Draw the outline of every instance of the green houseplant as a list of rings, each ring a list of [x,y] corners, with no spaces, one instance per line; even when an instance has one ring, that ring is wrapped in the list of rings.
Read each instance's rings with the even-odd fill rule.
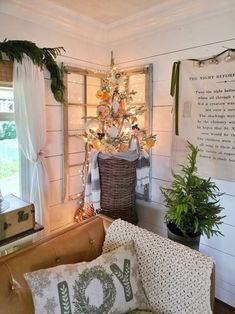
[[[187,155],[188,165],[180,165],[182,174],[177,174],[173,172],[173,181],[170,187],[161,187],[161,191],[164,196],[167,209],[165,219],[168,229],[168,237],[176,241],[197,249],[199,248],[200,236],[205,234],[209,239],[213,235],[223,235],[218,229],[220,224],[222,224],[222,219],[226,216],[219,216],[223,208],[219,203],[219,198],[222,194],[219,190],[215,183],[211,181],[211,178],[205,179],[197,176],[196,160],[199,149],[188,142],[188,146],[191,152]]]

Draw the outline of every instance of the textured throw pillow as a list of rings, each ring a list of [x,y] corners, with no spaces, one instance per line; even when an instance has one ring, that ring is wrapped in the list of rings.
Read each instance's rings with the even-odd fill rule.
[[[109,253],[101,255],[96,259],[90,262],[85,262],[74,264],[63,265],[47,269],[44,269],[24,274],[31,290],[36,314],[71,314],[75,313],[92,314],[124,313],[136,309],[147,309],[147,302],[140,280],[139,276],[136,256],[133,241]]]
[[[146,295],[151,309],[157,313],[192,314],[212,314],[210,303],[211,274],[213,266],[213,259],[196,251],[134,225],[120,219],[116,219],[108,229],[103,247],[103,253],[106,253],[132,240],[134,241],[138,263],[139,272]]]

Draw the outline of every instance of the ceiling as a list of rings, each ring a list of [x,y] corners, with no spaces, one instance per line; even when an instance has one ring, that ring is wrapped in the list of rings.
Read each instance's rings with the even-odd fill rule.
[[[48,0],[50,2],[78,13],[79,15],[83,15],[105,24],[108,24],[116,22],[122,19],[127,18],[152,8],[166,1],[167,0]]]

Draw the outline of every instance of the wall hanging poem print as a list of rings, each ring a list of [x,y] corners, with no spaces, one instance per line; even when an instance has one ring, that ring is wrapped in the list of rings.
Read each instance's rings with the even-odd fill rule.
[[[171,94],[175,96],[175,128],[176,134],[173,139],[172,151],[173,161],[173,169],[177,171],[177,165],[183,161],[186,155],[185,149],[187,140],[199,147],[198,162],[198,173],[202,176],[207,176],[224,180],[235,181],[235,80],[235,50],[226,50],[218,55],[202,60],[193,59],[181,61],[174,64],[172,78]]]

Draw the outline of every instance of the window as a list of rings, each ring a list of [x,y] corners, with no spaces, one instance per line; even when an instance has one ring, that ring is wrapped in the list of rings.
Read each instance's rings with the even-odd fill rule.
[[[92,73],[94,72],[72,67],[66,67],[65,80],[66,92],[65,99],[66,97],[66,102],[64,106],[64,178],[64,196],[65,200],[77,198],[84,189],[83,175],[85,158],[86,156],[86,149],[84,141],[77,136],[83,134],[86,120],[86,117],[95,115],[97,105],[99,104],[99,100],[96,97],[96,93],[101,85],[101,78],[105,75],[101,73]]]
[[[31,167],[30,163],[19,150],[15,125],[14,107],[13,86],[13,66],[12,62],[4,61],[5,62],[0,64],[0,188],[3,196],[12,193],[26,199],[30,199],[31,173]]]
[[[13,90],[12,86],[0,86],[0,186],[2,194],[5,195],[12,193],[18,195],[19,195],[19,153],[18,144],[16,136],[16,130],[14,118],[14,105]]]
[[[96,116],[96,108],[100,101],[96,96],[96,92],[101,88],[101,80],[105,77],[106,73],[96,72],[86,70],[73,67],[65,67],[65,72],[64,81],[66,89],[65,95],[64,118],[64,196],[65,200],[72,199],[79,197],[84,188],[83,181],[84,164],[86,156],[86,147],[84,141],[77,136],[83,134],[86,120],[86,117],[92,116]],[[128,86],[129,90],[134,90],[138,92],[133,98],[133,104],[144,105],[147,110],[141,117],[137,117],[139,126],[145,128],[148,133],[150,129],[150,108],[152,108],[152,65],[145,66],[125,71],[128,77]],[[149,189],[147,185],[145,189],[137,192],[137,198],[149,199]]]
[[[148,135],[151,130],[151,123],[150,125],[151,117],[151,112],[153,100],[152,97],[153,97],[152,93],[153,89],[153,68],[152,64],[150,64],[145,66],[136,68],[137,69],[132,69],[126,72],[129,78],[128,85],[129,90],[135,90],[137,93],[133,97],[133,104],[146,106],[146,112],[140,116],[138,116],[138,124],[140,128],[144,128],[147,132]],[[150,188],[148,184],[143,187],[139,188],[136,192],[136,197],[139,199],[149,200],[150,194]],[[151,178],[151,173],[150,176]]]

